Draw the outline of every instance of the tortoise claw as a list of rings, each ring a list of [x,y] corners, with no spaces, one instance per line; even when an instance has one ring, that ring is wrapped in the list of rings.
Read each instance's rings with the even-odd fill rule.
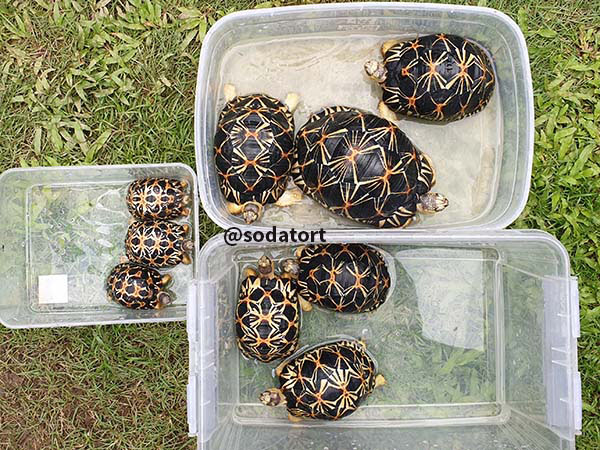
[[[186,265],[188,265],[192,263],[192,260],[188,253],[184,253],[182,257],[182,263]]]
[[[162,285],[165,286],[169,284],[172,280],[172,276],[169,274],[164,274],[161,279]]]
[[[299,302],[302,310],[306,312],[308,312],[312,311],[313,307],[311,303],[306,300],[302,298],[299,298]]]
[[[288,417],[289,421],[293,423],[297,423],[302,421],[302,418],[295,416],[290,413],[288,413]]]

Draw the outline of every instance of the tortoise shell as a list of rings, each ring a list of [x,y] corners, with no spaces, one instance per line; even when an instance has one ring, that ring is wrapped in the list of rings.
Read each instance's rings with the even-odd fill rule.
[[[390,287],[390,277],[382,254],[372,247],[361,244],[323,244],[303,247],[299,253],[298,294],[301,298],[325,308],[339,312],[357,313],[373,311],[384,303]]]
[[[237,305],[235,313],[235,321],[238,346],[245,357],[267,362],[286,357],[293,353],[297,346],[300,323],[300,313],[299,304],[296,294],[297,287],[295,280],[274,275],[270,278],[250,275],[242,281]]]
[[[384,63],[387,75],[382,85],[383,91],[382,100],[391,110],[404,115],[413,116],[423,119],[441,121],[450,121],[457,120],[480,111],[488,104],[495,86],[495,78],[492,65],[484,50],[476,43],[455,35],[436,34],[422,37],[392,46],[384,53]]]
[[[148,265],[159,268],[174,266],[182,262],[189,264],[191,260],[189,254],[193,249],[193,242],[185,238],[189,233],[190,227],[186,224],[182,225],[168,221],[135,221],[130,224],[127,233],[125,243],[127,257],[130,261]]]
[[[141,220],[167,220],[189,215],[190,211],[186,204],[189,203],[189,196],[185,194],[189,182],[175,179],[159,178],[149,178],[137,180],[130,184],[128,190],[126,197],[126,202],[130,213],[137,218]]]
[[[283,363],[279,370],[278,380],[289,412],[292,416],[329,420],[338,420],[353,413],[373,390],[376,384],[376,363],[367,352],[363,342],[351,339],[343,339],[337,341],[316,346]]]
[[[170,301],[168,294],[164,293],[165,285],[171,277],[162,275],[156,269],[136,263],[127,262],[119,264],[113,268],[107,280],[107,289],[110,298],[124,306],[134,309],[160,309]]]
[[[292,172],[295,182],[306,194],[331,211],[347,218],[378,227],[403,227],[409,224],[416,213],[420,195],[426,194],[435,183],[435,174],[428,157],[416,149],[404,133],[395,125],[386,119],[357,109],[340,106],[326,108],[311,116],[308,121],[299,131],[296,138],[296,159]]]
[[[264,95],[257,94],[236,97],[227,103],[221,113],[214,142],[215,159],[220,188],[228,201],[238,205],[253,201],[263,205],[276,202],[285,190],[292,162],[294,125],[293,116],[286,105],[274,98]]]

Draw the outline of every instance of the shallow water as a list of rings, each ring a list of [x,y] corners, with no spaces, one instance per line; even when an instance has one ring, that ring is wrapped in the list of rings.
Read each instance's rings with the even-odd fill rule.
[[[327,341],[337,334],[365,339],[369,351],[378,363],[378,371],[386,377],[388,385],[371,393],[365,405],[344,421],[368,421],[446,418],[479,418],[497,415],[500,407],[496,389],[498,380],[496,363],[497,343],[495,337],[498,321],[495,269],[498,260],[495,252],[481,248],[470,249],[434,247],[381,246],[388,258],[388,267],[393,278],[391,290],[385,303],[374,312],[363,314],[341,314],[315,307],[311,312],[303,313],[299,344],[301,348]],[[220,297],[218,313],[221,358],[231,364],[226,370],[229,389],[233,382],[237,395],[233,399],[236,418],[241,421],[287,421],[284,408],[265,408],[257,400],[262,390],[277,384],[271,372],[278,363],[264,364],[242,358],[236,346],[233,322],[237,294],[233,291]],[[239,275],[247,265],[254,265],[263,252],[246,250],[235,255]],[[293,255],[289,248],[268,252],[277,263]]]
[[[379,47],[388,37],[365,35],[344,36],[290,37],[285,39],[256,41],[235,46],[225,54],[221,68],[221,82],[235,84],[238,94],[265,93],[283,100],[288,92],[297,92],[302,98],[295,113],[296,129],[304,124],[310,114],[330,105],[339,104],[356,107],[376,113],[381,89],[364,74],[363,64],[366,59],[380,58]],[[438,180],[434,190],[449,197],[450,205],[443,213],[422,217],[418,226],[447,225],[469,222],[480,216],[493,204],[500,162],[502,116],[496,91],[487,107],[476,115],[448,124],[429,123],[405,119],[395,121],[418,148],[431,156],[437,173]],[[300,204],[285,208],[268,207],[262,220],[262,224],[285,225],[357,226],[357,224],[332,214],[307,197]],[[221,97],[219,110],[225,102]]]

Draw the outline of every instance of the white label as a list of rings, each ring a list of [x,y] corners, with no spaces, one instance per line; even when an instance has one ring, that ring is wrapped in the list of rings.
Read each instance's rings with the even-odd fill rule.
[[[60,274],[62,275],[44,275],[38,277],[39,293],[39,304],[49,304],[68,303],[68,279],[67,275]]]

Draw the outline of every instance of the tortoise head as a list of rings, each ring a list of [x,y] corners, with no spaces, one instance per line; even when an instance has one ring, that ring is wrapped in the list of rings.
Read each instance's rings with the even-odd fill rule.
[[[247,224],[251,224],[259,218],[262,212],[262,205],[256,202],[247,202],[243,207],[242,216]]]
[[[258,269],[260,276],[268,276],[273,274],[274,270],[274,266],[273,262],[268,256],[264,255],[259,259],[258,264]]]
[[[430,192],[420,196],[419,202],[417,206],[418,211],[422,213],[429,214],[442,211],[448,206],[449,202],[447,198],[442,195],[438,193]]]
[[[156,309],[162,309],[167,306],[173,302],[173,300],[172,296],[165,292],[160,292],[158,295]]]
[[[276,388],[271,388],[261,393],[259,398],[262,403],[267,406],[277,406],[285,403],[285,398],[281,390]]]
[[[387,75],[387,71],[385,67],[381,62],[374,60],[367,60],[364,65],[364,69],[368,76],[379,83],[384,83],[386,79]]]
[[[283,273],[282,276],[289,278],[297,279],[299,272],[299,265],[297,260],[291,258],[283,261],[281,265],[281,269]]]

